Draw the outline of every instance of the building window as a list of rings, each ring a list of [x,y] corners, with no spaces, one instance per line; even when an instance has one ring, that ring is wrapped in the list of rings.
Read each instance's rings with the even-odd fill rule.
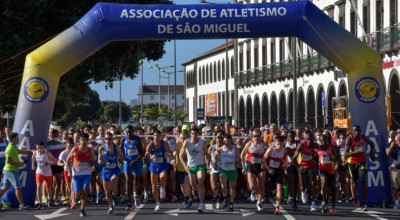
[[[163,94],[161,97],[161,100],[165,100],[165,96]]]
[[[398,0],[390,0],[390,26],[392,26],[397,23],[398,19]]]
[[[274,64],[276,62],[275,55],[275,48],[276,50],[275,46],[275,42],[272,42],[271,45],[270,56],[271,60],[271,64]]]
[[[285,54],[284,48],[285,44],[284,46],[284,38],[282,38],[281,40],[280,38],[280,43],[279,48],[280,52],[279,50],[280,54],[280,60],[278,61],[283,61],[285,57],[284,54],[285,56],[284,52]]]
[[[343,27],[345,27],[345,4],[343,3],[338,6],[339,8],[339,24]]]
[[[250,48],[250,44],[248,44],[248,47],[246,52],[247,64],[246,62],[247,68],[246,66],[247,70],[249,70],[251,69],[251,55]]]
[[[217,66],[218,81],[221,81],[221,65],[219,60]]]
[[[235,70],[234,65],[234,59],[232,55],[230,63],[230,74],[232,79],[234,76],[234,68]]]
[[[370,17],[369,4],[369,0],[364,0],[363,11],[363,26],[366,33],[370,33]]]
[[[356,12],[352,5],[351,4],[350,20],[350,32],[356,36],[357,36],[357,17]],[[357,8],[357,2],[358,1],[354,0],[354,4]]]
[[[150,97],[151,100],[154,100],[154,96],[152,94]]]
[[[265,66],[267,63],[267,59],[266,55],[267,49],[267,44],[266,44],[262,46],[262,66]]]
[[[219,74],[217,71],[217,64],[215,61],[214,64],[213,69],[214,67],[213,71],[214,77],[214,82],[217,82],[217,74]]]
[[[259,66],[258,55],[258,47],[255,47],[254,50],[254,68],[257,68]]]
[[[222,76],[222,80],[225,80],[225,68],[226,64],[225,66],[225,60],[222,60],[221,69],[223,70],[221,72]],[[229,74],[228,77],[229,79]]]

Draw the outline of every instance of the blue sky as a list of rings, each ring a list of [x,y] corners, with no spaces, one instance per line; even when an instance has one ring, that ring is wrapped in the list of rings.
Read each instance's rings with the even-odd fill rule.
[[[183,66],[179,65],[203,53],[225,43],[225,39],[219,39],[217,40],[177,40],[176,43],[177,71],[183,70]],[[153,62],[149,62],[145,61],[143,70],[144,74],[144,83],[148,85],[158,85],[158,70],[149,68],[146,66],[155,66],[156,63],[161,67],[174,65],[174,41],[170,41],[165,43],[165,50],[166,52],[160,60]],[[126,79],[122,81],[122,97],[123,101],[129,104],[131,99],[137,98],[138,89],[141,84],[140,73],[136,79]],[[115,82],[113,89],[105,89],[106,84],[102,82],[96,84],[92,83],[90,87],[98,92],[102,101],[109,100],[119,101],[119,83]],[[174,0],[174,4],[199,4],[200,0]],[[183,85],[183,73],[177,73],[177,85]],[[233,0],[211,0],[208,2],[221,3],[233,3]],[[167,85],[169,81],[165,78],[161,78],[161,85]],[[170,83],[173,84],[173,74],[171,74]],[[161,73],[162,77],[167,77],[169,75]],[[172,72],[175,68],[165,69]]]

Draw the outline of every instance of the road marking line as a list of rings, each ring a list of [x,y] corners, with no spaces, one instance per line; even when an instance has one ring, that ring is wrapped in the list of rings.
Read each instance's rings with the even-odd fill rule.
[[[384,213],[376,211],[361,211],[360,209],[356,209],[351,212],[359,213],[363,213],[371,216],[372,217],[373,217],[379,220],[388,220],[388,219],[381,217],[378,215],[376,214],[384,214]]]
[[[213,205],[208,203],[206,204],[205,205],[205,209],[208,210],[213,210]]]
[[[295,218],[291,215],[281,206],[280,206],[279,210],[284,217],[288,220],[295,220]],[[276,207],[275,201],[270,198],[268,198],[268,199],[273,206]]]
[[[61,208],[57,210],[50,214],[38,215],[36,215],[34,216],[42,220],[46,220],[59,217],[71,214],[72,213],[64,213],[62,214],[60,213],[64,211],[68,208]]]
[[[129,214],[125,219],[126,220],[132,220],[137,213],[143,208],[145,204],[142,204],[137,207],[130,213]]]

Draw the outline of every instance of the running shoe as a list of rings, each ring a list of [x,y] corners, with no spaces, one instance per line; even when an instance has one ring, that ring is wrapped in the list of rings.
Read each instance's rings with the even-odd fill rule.
[[[3,205],[4,204],[0,203],[0,211],[2,209]]]
[[[61,204],[61,202],[57,197],[53,199],[53,206],[57,206]]]
[[[164,200],[166,196],[166,192],[165,192],[164,188],[160,187],[160,199],[163,200]]]
[[[81,210],[80,213],[80,217],[85,217],[87,215],[84,210]]]
[[[301,199],[304,205],[305,204],[306,204],[308,200],[307,194],[305,192],[301,192]]]
[[[219,209],[221,208],[221,206],[220,202],[217,202],[216,204],[216,208]]]
[[[395,203],[394,207],[392,208],[395,209],[400,209],[400,204],[399,203]]]
[[[279,208],[276,208],[274,214],[276,215],[280,215],[280,213]]]
[[[140,198],[135,198],[135,205],[136,207],[140,206]]]
[[[38,210],[42,210],[43,208],[44,207],[40,204],[39,204],[36,209]]]
[[[190,198],[186,197],[184,199],[183,205],[185,209],[189,207],[189,199]]]
[[[198,196],[196,195],[194,195],[193,200],[195,201],[199,200]]]
[[[204,209],[203,204],[200,204],[198,209],[198,213],[204,213]]]
[[[261,204],[262,203],[257,203],[256,207],[257,205],[257,208],[258,211],[263,211],[264,210]]]
[[[228,205],[228,198],[226,195],[223,200],[222,206],[225,207],[229,206]]]
[[[311,205],[311,207],[310,211],[312,212],[316,212],[317,210],[315,204],[315,203]]]
[[[360,204],[357,198],[353,198],[353,204],[355,207],[359,207],[360,205]]]
[[[287,201],[287,205],[288,204],[292,203],[292,198],[293,197],[289,196]]]
[[[100,204],[101,200],[100,197],[97,197],[96,200],[96,204]]]
[[[161,210],[160,205],[160,203],[156,203],[156,207],[155,207],[154,211],[160,211]]]
[[[172,197],[172,202],[177,202],[178,200],[178,199],[174,194]]]
[[[132,211],[132,204],[130,203],[128,203],[127,207],[124,209],[127,211]]]
[[[331,208],[330,211],[332,213],[338,213],[340,211],[335,208]]]
[[[189,199],[189,203],[188,207],[191,207],[193,202],[193,200],[191,199]]]
[[[229,206],[228,210],[229,212],[233,212],[233,203],[230,203]]]
[[[253,190],[251,193],[250,199],[252,202],[256,201],[256,197],[257,199],[256,194]]]
[[[113,201],[113,206],[118,206],[119,202],[118,203],[118,198],[114,198]]]
[[[67,205],[71,202],[69,202],[70,200],[68,196],[67,198],[65,198],[62,202],[63,205]]]
[[[363,211],[365,212],[369,210],[368,209],[367,205],[363,205],[362,210]]]
[[[297,204],[294,200],[292,203],[291,209],[292,208],[293,211],[297,211]]]
[[[20,204],[19,206],[19,210],[26,210],[29,208],[23,204]]]
[[[112,213],[114,209],[114,207],[112,206],[110,207],[109,208],[107,212],[107,215],[113,214]]]
[[[126,200],[125,196],[121,196],[120,201],[120,203],[125,203],[126,201]]]
[[[76,209],[76,204],[72,203],[70,207],[71,211],[72,210]]]
[[[48,202],[48,198],[46,196],[42,196],[42,201],[43,203],[47,203]]]

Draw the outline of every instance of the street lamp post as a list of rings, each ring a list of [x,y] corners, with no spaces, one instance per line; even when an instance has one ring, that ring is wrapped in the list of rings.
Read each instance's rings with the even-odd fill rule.
[[[143,77],[143,59],[141,62],[141,120],[140,125],[142,128],[143,124],[143,90],[144,92],[143,84],[144,86]]]
[[[176,71],[172,72],[168,72],[164,70],[162,70],[162,72],[168,74],[168,78],[167,76],[168,82],[168,111],[170,108],[170,89],[169,91],[170,85],[170,74],[172,74],[178,72],[183,72],[183,70]],[[174,83],[174,110],[176,113],[176,101],[177,103],[176,94],[176,80]]]
[[[159,109],[158,107],[159,113],[161,109],[161,80],[160,82],[161,78],[161,71],[167,68],[171,68],[175,66],[173,65],[165,67],[159,67],[158,63],[157,65],[156,63],[154,68],[153,66],[148,66],[148,68],[157,69],[159,72],[159,84],[158,82],[159,86],[158,91]]]

